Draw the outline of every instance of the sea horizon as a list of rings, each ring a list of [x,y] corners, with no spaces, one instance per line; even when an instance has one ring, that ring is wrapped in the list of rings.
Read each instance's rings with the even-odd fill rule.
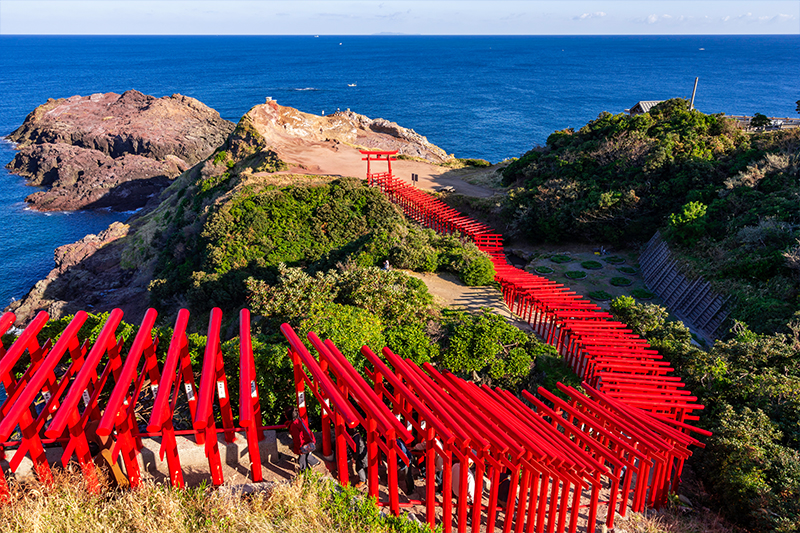
[[[558,130],[581,127],[603,112],[621,113],[639,101],[691,96],[695,77],[700,77],[694,107],[705,113],[794,117],[800,79],[800,35],[411,35],[299,35],[295,36],[185,35],[18,35],[0,34],[0,136],[5,137],[22,124],[28,114],[49,99],[133,89],[158,97],[177,93],[192,97],[217,110],[222,117],[235,122],[250,109],[271,96],[280,104],[318,115],[346,109],[374,118],[382,118],[414,130],[456,157],[498,161],[522,155]],[[47,215],[26,209],[24,198],[36,190],[0,166],[0,223],[10,230],[0,235],[0,251],[5,259],[0,268],[0,303],[21,297],[54,267],[53,249],[105,229],[113,220],[124,220],[128,215],[104,212],[78,212]],[[9,143],[0,143],[2,166],[13,159],[15,151]]]

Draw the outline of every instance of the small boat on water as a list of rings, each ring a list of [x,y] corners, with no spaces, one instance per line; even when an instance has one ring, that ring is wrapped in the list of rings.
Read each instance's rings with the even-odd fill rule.
[[[351,83],[353,84],[348,84],[348,87],[355,87],[358,85],[355,83]]]

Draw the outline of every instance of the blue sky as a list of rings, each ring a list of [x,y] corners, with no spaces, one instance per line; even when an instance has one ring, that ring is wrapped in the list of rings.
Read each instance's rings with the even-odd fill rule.
[[[440,35],[457,34],[520,34],[525,35],[568,34],[800,34],[800,0],[790,0],[483,0],[96,0],[0,0],[0,34],[148,34],[339,35],[393,33]]]

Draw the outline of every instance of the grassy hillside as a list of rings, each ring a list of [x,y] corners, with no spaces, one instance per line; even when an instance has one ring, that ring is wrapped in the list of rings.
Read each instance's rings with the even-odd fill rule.
[[[0,506],[0,531],[7,533],[110,533],[130,532],[187,533],[213,532],[246,533],[324,533],[329,532],[352,533],[422,533],[430,530],[427,526],[403,516],[398,517],[382,514],[372,500],[362,498],[360,493],[350,487],[340,488],[331,481],[303,475],[289,483],[276,485],[271,491],[247,495],[225,493],[204,486],[181,490],[162,485],[147,484],[135,491],[106,490],[100,495],[89,494],[82,485],[81,478],[63,474],[54,487],[46,488],[36,483],[12,484],[12,500]]]
[[[720,115],[707,115],[695,110],[690,112],[686,100],[674,99],[659,104],[648,113],[632,117],[624,114],[603,113],[595,120],[576,131],[568,129],[551,134],[545,146],[533,148],[503,170],[504,184],[515,186],[507,208],[516,230],[537,241],[557,242],[565,240],[601,241],[614,244],[647,239],[687,202],[701,202],[707,205],[717,198],[720,190],[737,186],[731,179],[766,156],[797,148],[798,130],[750,135],[739,129],[735,122]]]
[[[364,343],[378,351],[387,344],[405,357],[442,364],[466,375],[476,374],[489,382],[515,387],[535,377],[532,366],[538,353],[549,353],[548,348],[491,313],[478,316],[438,309],[423,283],[399,270],[450,271],[468,285],[492,284],[495,270],[488,256],[460,236],[442,236],[407,221],[402,214],[378,189],[368,187],[359,179],[284,174],[284,166],[245,116],[224,146],[205,161],[183,174],[165,191],[159,206],[136,222],[122,258],[124,266],[149,281],[150,304],[163,316],[158,335],[169,338],[172,313],[183,307],[191,310],[190,330],[203,332],[211,307],[220,307],[224,310],[223,341],[233,336],[239,309],[249,307],[254,314],[253,344],[266,424],[281,422],[284,408],[292,403],[292,369],[278,325],[288,321],[302,337],[310,331],[334,341],[359,370],[364,365],[359,350]],[[234,338],[223,343],[228,380],[238,380],[238,340]],[[92,336],[102,323],[104,315],[91,316],[82,334]],[[194,333],[189,346],[196,361],[205,338]],[[55,335],[68,324],[69,316],[48,327],[47,335]],[[134,326],[124,325],[127,339],[137,330]],[[380,268],[388,259],[392,270]]]

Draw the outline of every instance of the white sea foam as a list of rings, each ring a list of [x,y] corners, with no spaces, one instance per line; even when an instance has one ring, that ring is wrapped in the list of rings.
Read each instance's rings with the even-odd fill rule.
[[[9,140],[7,137],[3,136],[1,137],[0,138],[0,144],[4,144],[7,145],[12,149],[16,150],[18,146],[16,142]]]

